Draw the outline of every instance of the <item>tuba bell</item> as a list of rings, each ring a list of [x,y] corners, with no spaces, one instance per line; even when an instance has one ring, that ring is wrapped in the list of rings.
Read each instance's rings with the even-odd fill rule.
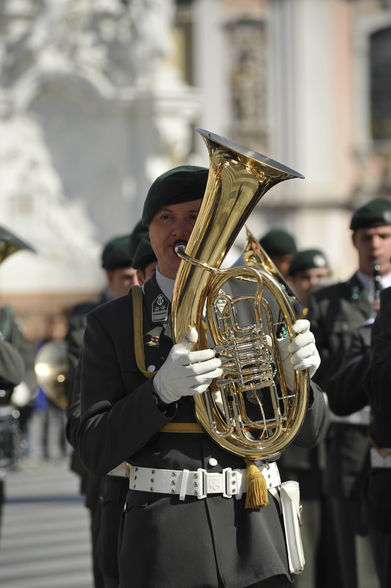
[[[211,438],[224,449],[247,460],[274,458],[294,439],[301,427],[305,414],[308,396],[308,372],[295,371],[294,390],[288,390],[277,342],[283,329],[292,340],[295,336],[292,326],[296,319],[288,292],[282,287],[279,279],[265,263],[220,269],[222,262],[248,217],[267,190],[282,181],[293,178],[304,178],[301,174],[232,141],[201,129],[197,129],[205,141],[209,153],[210,165],[207,185],[198,216],[186,248],[179,244],[175,250],[182,259],[175,281],[172,304],[172,331],[174,343],[186,336],[189,326],[194,326],[199,333],[198,348],[213,347],[222,360],[223,376],[213,381],[206,393],[194,396],[196,418]],[[280,319],[276,321],[271,308],[264,296],[267,289],[279,306]],[[241,317],[243,307],[252,320],[247,324],[243,324]],[[244,281],[251,295],[240,295]],[[206,326],[204,317],[206,308]]]

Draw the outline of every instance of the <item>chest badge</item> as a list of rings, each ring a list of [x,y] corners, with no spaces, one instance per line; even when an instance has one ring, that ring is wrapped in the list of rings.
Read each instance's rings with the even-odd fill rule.
[[[152,348],[157,348],[159,347],[159,343],[160,335],[162,331],[162,327],[156,327],[152,329],[152,330],[145,334],[145,346]]]
[[[169,304],[169,300],[163,294],[159,294],[152,303],[152,322],[159,323],[163,323],[167,321],[168,317]]]
[[[150,347],[159,347],[159,337],[151,335],[150,338],[150,340],[146,342],[146,345]]]

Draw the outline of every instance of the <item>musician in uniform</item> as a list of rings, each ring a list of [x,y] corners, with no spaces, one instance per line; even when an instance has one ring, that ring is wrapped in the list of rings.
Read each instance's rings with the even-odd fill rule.
[[[133,266],[133,256],[137,241],[133,242],[131,233],[111,238],[102,249],[101,265],[105,273],[107,285],[96,298],[76,305],[70,313],[66,337],[68,361],[67,387],[68,401],[66,431],[67,439],[74,449],[70,466],[81,478],[81,491],[85,496],[85,503],[90,512],[93,570],[95,588],[111,588],[118,585],[118,575],[116,558],[111,555],[116,552],[116,544],[118,528],[116,513],[121,510],[127,487],[125,482],[125,491],[121,486],[121,475],[106,482],[105,477],[89,475],[80,462],[77,447],[77,436],[80,419],[80,399],[78,393],[74,394],[74,382],[82,346],[86,317],[89,312],[108,301],[126,294],[132,285],[137,283],[137,271]]]
[[[266,252],[285,280],[288,278],[288,271],[293,257],[297,251],[296,239],[288,232],[279,228],[274,228],[270,230],[260,238],[259,243]]]
[[[391,411],[390,393],[391,379],[391,287],[382,290],[380,298],[380,307],[372,329],[372,336],[371,355],[368,372],[365,381],[365,386],[371,410],[370,437],[371,442],[370,455],[370,468],[366,488],[366,502],[370,538],[381,588],[388,588],[391,584],[391,508],[389,494],[391,483],[391,431],[389,418]]]
[[[391,200],[378,198],[368,202],[355,211],[351,219],[352,241],[358,256],[358,269],[349,280],[321,288],[310,294],[308,315],[322,361],[314,379],[326,390],[335,407],[339,401],[338,393],[333,388],[331,379],[338,371],[345,354],[351,345],[352,331],[374,316],[376,287],[379,278],[373,274],[373,267],[378,267],[383,287],[391,284]],[[367,538],[367,529],[362,514],[362,474],[368,450],[368,412],[364,410],[341,416],[332,415],[326,442],[325,492],[329,500],[334,538],[337,548],[334,565],[328,568],[340,588],[356,588],[365,571],[371,564],[371,555]],[[356,542],[360,543],[360,557],[356,556]]]
[[[241,492],[245,464],[242,458],[222,449],[195,421],[192,396],[204,393],[214,378],[222,375],[221,361],[212,349],[191,350],[198,339],[198,331],[192,326],[183,340],[173,346],[170,327],[171,300],[175,279],[180,261],[173,247],[188,243],[205,191],[208,169],[191,166],[181,166],[163,174],[151,186],[144,205],[143,216],[157,260],[156,274],[143,285],[141,308],[133,314],[133,295],[125,296],[100,307],[88,315],[81,364],[81,421],[78,442],[81,457],[86,467],[96,475],[103,475],[124,462],[131,464],[129,487],[121,527],[119,558],[120,587],[205,587],[288,586],[292,580],[279,507],[278,489],[280,482],[275,462],[262,463],[251,472],[255,478],[267,479],[268,495],[264,505],[244,508],[251,490]],[[298,333],[287,349],[286,368],[307,369],[312,376],[318,365],[318,356],[307,320],[295,325]],[[323,428],[325,413],[324,396],[315,384],[311,384],[305,422],[294,442],[307,446],[315,445]],[[136,360],[136,345],[141,346],[145,361]],[[238,490],[232,482],[232,470],[237,470]],[[139,325],[140,316],[142,320],[141,332],[136,335]]]
[[[135,250],[133,261],[133,266],[137,271],[138,284],[142,285],[151,278],[155,271],[157,260],[151,245],[148,233],[141,237],[140,241]]]
[[[325,456],[323,439],[316,447],[308,449],[291,445],[284,451],[279,462],[282,479],[293,479],[299,481],[303,512],[301,532],[306,560],[304,572],[296,577],[295,584],[301,588],[322,588],[327,586],[325,570],[329,561],[330,545],[327,533],[327,514],[324,510],[324,492],[322,483],[325,465]],[[303,318],[308,314],[308,294],[330,278],[330,267],[326,256],[323,251],[315,248],[298,250],[291,260],[288,272],[288,282],[302,306],[299,310],[299,316]]]
[[[0,532],[1,534],[3,504],[5,500],[5,477],[7,468],[12,465],[15,459],[14,453],[17,449],[14,445],[15,435],[12,429],[13,425],[13,420],[11,402],[11,398],[14,387],[22,382],[25,374],[25,365],[22,357],[15,343],[5,339],[2,331],[0,331]],[[13,331],[15,332],[16,324],[13,323]],[[4,314],[4,308],[1,308],[0,313]]]
[[[312,248],[301,250],[295,253],[291,261],[288,272],[288,281],[304,308],[304,315],[306,315],[308,303],[308,297],[310,292],[322,286],[326,285],[326,282],[330,282],[331,274],[330,267],[326,255],[320,249]]]
[[[34,346],[25,336],[10,305],[2,305],[0,309],[0,530],[1,532],[2,512],[3,505],[5,498],[5,478],[7,469],[16,465],[22,452],[21,445],[21,436],[25,431],[20,422],[20,411],[26,407],[33,396],[37,383],[34,370]],[[0,264],[8,257],[21,250],[35,251],[31,246],[4,227],[0,227]],[[15,405],[22,407],[15,410]],[[20,392],[17,387],[23,386]],[[19,398],[14,397],[18,394]]]

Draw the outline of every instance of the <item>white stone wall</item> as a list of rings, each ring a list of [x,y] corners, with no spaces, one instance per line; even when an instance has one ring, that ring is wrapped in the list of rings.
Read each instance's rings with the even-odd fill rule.
[[[3,0],[0,4],[0,221],[37,248],[38,254],[18,253],[0,268],[1,292],[82,291],[99,288],[102,278],[98,262],[102,245],[110,237],[130,231],[140,217],[145,193],[156,176],[172,166],[187,162],[209,165],[205,145],[193,130],[198,126],[244,143],[303,173],[307,179],[286,181],[266,195],[249,220],[249,228],[258,237],[272,226],[284,227],[296,235],[300,247],[319,246],[328,253],[336,278],[345,278],[356,266],[348,228],[352,207],[375,195],[383,162],[373,157],[368,136],[368,91],[367,46],[369,33],[391,21],[391,8],[381,1],[342,2],[338,0],[195,0],[190,8],[192,17],[191,57],[192,83],[185,82],[174,34],[175,0],[133,0],[127,4],[114,0]],[[232,26],[255,21],[254,40],[259,43],[245,69],[236,63],[246,49],[246,29],[234,30]],[[235,99],[247,113],[245,129],[234,123]],[[243,79],[245,71],[253,71],[258,81]],[[251,117],[255,117],[257,133],[251,133]],[[260,103],[258,122],[255,104]],[[237,244],[243,242],[243,230]]]
[[[186,160],[191,150],[191,129],[200,106],[197,90],[186,85],[171,61],[174,0],[134,0],[127,6],[119,1],[63,0],[37,0],[33,2],[14,1],[0,3],[0,135],[1,223],[34,246],[38,254],[19,253],[3,263],[1,292],[84,292],[101,287],[100,251],[105,240],[129,232],[140,218],[146,191],[157,175],[169,168]]]

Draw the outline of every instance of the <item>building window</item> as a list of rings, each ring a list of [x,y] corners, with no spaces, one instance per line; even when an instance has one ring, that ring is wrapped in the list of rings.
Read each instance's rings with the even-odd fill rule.
[[[230,84],[232,123],[231,133],[239,140],[246,141],[254,141],[254,137],[263,143],[266,138],[266,122],[267,118],[266,105],[266,31],[264,21],[242,18],[228,24],[227,26],[230,72]]]
[[[370,85],[371,131],[373,141],[377,143],[391,142],[391,35],[391,26],[377,31],[370,36]]]

